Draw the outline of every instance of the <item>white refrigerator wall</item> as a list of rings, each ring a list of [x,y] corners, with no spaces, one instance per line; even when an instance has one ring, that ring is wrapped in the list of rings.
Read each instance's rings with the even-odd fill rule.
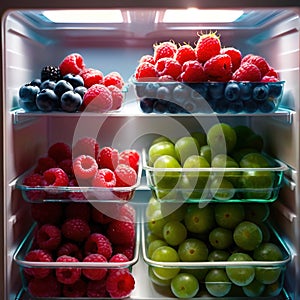
[[[30,225],[31,221],[28,205],[21,198],[20,193],[13,188],[14,179],[34,165],[36,159],[44,154],[52,143],[58,141],[65,141],[71,144],[78,125],[82,121],[77,114],[69,114],[40,116],[16,114],[13,109],[17,106],[19,87],[40,75],[40,69],[46,65],[57,65],[67,54],[75,52],[81,53],[87,66],[100,69],[105,73],[118,70],[127,82],[133,73],[140,57],[144,54],[151,54],[153,43],[171,39],[177,42],[188,41],[192,43],[196,40],[198,32],[207,27],[180,30],[153,23],[155,10],[130,10],[132,21],[120,30],[109,31],[107,28],[91,30],[87,28],[70,29],[39,26],[35,21],[25,17],[19,12],[9,12],[1,19],[2,43],[3,89],[2,93],[3,115],[3,167],[4,173],[3,184],[3,249],[4,253],[3,266],[3,295],[1,299],[14,299],[21,286],[18,268],[12,262],[13,252],[24,236]],[[272,205],[272,215],[275,225],[291,247],[293,258],[286,275],[287,288],[293,300],[300,298],[300,265],[298,255],[300,251],[300,224],[299,220],[300,210],[299,150],[300,144],[299,121],[300,82],[299,71],[300,61],[299,8],[284,10],[273,19],[257,26],[242,27],[216,27],[224,45],[238,47],[243,54],[256,53],[266,57],[279,72],[282,79],[286,81],[283,105],[290,111],[270,118],[245,116],[232,118],[223,116],[219,119],[235,124],[245,123],[252,126],[254,130],[262,134],[265,141],[265,151],[286,163],[290,167],[289,176],[278,201]],[[134,147],[141,151],[150,141],[151,134],[170,126],[172,120],[163,116],[143,115],[138,108],[131,85],[126,97],[132,109],[104,117],[93,116],[85,120],[85,130],[98,133],[101,146],[114,145],[119,149]],[[176,122],[180,122],[193,131],[200,129],[201,122],[210,122],[208,116],[201,120],[187,117],[175,117]],[[132,297],[145,297],[150,299],[151,295],[141,295],[139,290]],[[137,191],[137,195],[143,197],[146,193]]]

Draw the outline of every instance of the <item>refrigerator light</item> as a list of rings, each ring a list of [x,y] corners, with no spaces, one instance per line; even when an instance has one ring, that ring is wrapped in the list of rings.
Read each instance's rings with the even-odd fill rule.
[[[204,9],[202,10],[194,8],[190,8],[186,9],[182,9],[166,10],[162,22],[165,23],[229,23],[235,21],[242,16],[244,12],[241,10],[208,10]]]

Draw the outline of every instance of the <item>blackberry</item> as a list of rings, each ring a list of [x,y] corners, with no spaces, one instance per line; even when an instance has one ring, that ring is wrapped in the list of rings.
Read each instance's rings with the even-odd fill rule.
[[[41,74],[41,80],[42,82],[49,79],[50,80],[55,82],[61,79],[62,78],[61,73],[59,67],[55,66],[46,66],[42,69]]]

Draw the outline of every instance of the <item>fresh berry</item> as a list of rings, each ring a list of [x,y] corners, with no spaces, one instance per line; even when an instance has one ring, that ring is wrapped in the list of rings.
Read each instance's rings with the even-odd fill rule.
[[[189,60],[191,61],[186,61],[182,66],[182,72],[180,75],[180,76],[179,80],[183,82],[201,82],[206,81],[206,75],[204,71],[204,69],[201,63],[195,60]]]
[[[122,77],[118,72],[114,71],[115,72],[110,72],[109,74],[105,75],[103,80],[103,84],[108,87],[108,86],[112,85],[118,87],[116,88],[122,89],[124,85],[124,81]]]
[[[34,171],[37,173],[43,174],[45,170],[52,168],[57,167],[57,163],[56,162],[53,158],[49,157],[40,157],[38,160],[37,165]]]
[[[82,271],[84,276],[89,279],[92,280],[99,280],[103,279],[106,275],[107,271],[107,268],[100,267],[102,268],[97,268],[83,269]],[[107,262],[107,261],[106,257],[100,254],[95,253],[89,255],[84,258],[83,262],[88,262],[103,263]]]
[[[114,253],[120,253],[124,255],[129,259],[127,260],[132,260],[134,256],[134,251],[135,247],[133,242],[132,244],[116,245],[114,245]]]
[[[241,65],[232,75],[232,80],[237,81],[244,81],[257,82],[261,80],[261,73],[257,66],[256,65],[246,62],[242,64]]]
[[[72,91],[68,91],[62,94],[59,101],[61,109],[66,112],[70,112],[70,113],[78,111],[82,104],[83,99],[82,99],[81,95],[73,90]]]
[[[92,210],[92,220],[97,223],[104,224],[109,224],[107,223],[111,222],[112,218],[108,216],[95,207],[93,205]]]
[[[84,84],[85,87],[88,88],[95,84],[102,84],[103,82],[104,77],[103,73],[99,70],[91,68],[87,68],[89,69],[84,69],[80,74],[81,77],[83,78]]]
[[[127,149],[120,152],[119,157],[119,164],[123,164],[128,165],[133,168],[137,173],[138,171],[140,157],[139,152],[133,149]]]
[[[148,62],[149,62],[149,63],[154,65],[155,63],[154,57],[151,55],[147,54],[145,55],[144,55],[140,58],[139,63]]]
[[[159,76],[157,80],[159,82],[172,82],[176,80],[170,75],[161,75],[163,76]]]
[[[95,175],[92,180],[92,186],[95,187],[112,188],[116,186],[116,179],[115,175],[113,171],[107,168],[98,169]]]
[[[91,206],[87,203],[78,203],[72,202],[67,204],[65,208],[65,216],[67,219],[74,218],[78,218],[82,219],[86,221],[89,221],[91,216]]]
[[[76,53],[71,53],[73,54],[70,54],[63,59],[59,66],[62,76],[66,75],[66,74],[70,73],[75,75],[80,73],[85,67],[84,60],[82,56],[80,54]]]
[[[104,278],[103,280],[97,281],[98,280],[88,282],[87,291],[87,297],[94,298],[106,298],[108,295],[106,289],[106,281]]]
[[[97,161],[99,168],[107,168],[111,170],[114,170],[117,166],[119,162],[119,153],[117,149],[111,147],[105,146],[107,147],[104,147],[100,150],[99,155]]]
[[[66,284],[63,286],[62,293],[63,296],[71,299],[83,297],[86,295],[87,289],[87,284],[84,280],[80,279],[73,284]]]
[[[47,79],[48,80],[43,81],[40,86],[40,90],[46,89],[50,89],[54,91],[54,89],[56,85],[57,82]]]
[[[122,253],[118,253],[114,254],[110,259],[109,262],[116,262],[114,263],[121,262],[128,262],[129,260],[127,256]]]
[[[86,256],[96,253],[101,254],[108,260],[109,260],[112,254],[112,247],[111,243],[108,238],[104,235],[100,233],[92,233],[87,239],[84,246],[84,251]]]
[[[210,59],[211,58],[219,54],[220,54],[221,49],[221,45],[220,38],[215,34],[217,33],[209,33],[207,34],[200,34],[200,35],[196,44],[195,51],[197,59],[200,63],[204,63]]]
[[[61,186],[68,186],[69,182],[69,180],[67,175],[61,168],[55,167],[57,168],[51,168],[47,170],[43,173],[43,176],[47,184],[47,186],[54,186],[52,187]]]
[[[230,80],[232,76],[232,65],[230,56],[226,54],[219,54],[215,56],[206,61],[204,65],[204,71],[209,81],[224,82],[226,82]]]
[[[270,82],[278,82],[279,80],[277,77],[273,76],[269,76],[265,75],[261,80],[261,82],[267,82],[265,83]]]
[[[177,51],[175,55],[175,59],[182,65],[186,62],[189,61],[193,61],[197,59],[196,56],[195,50],[194,49],[191,45],[187,44],[183,44],[185,45],[181,45],[177,50]]]
[[[78,280],[80,279],[81,273],[81,269],[79,268],[71,267],[67,267],[65,268],[56,268],[55,271],[56,277],[59,282],[65,284],[73,284]],[[75,257],[64,255],[59,257],[58,257],[56,261],[58,263],[62,263],[66,262],[71,263],[77,263],[78,261]]]
[[[87,111],[104,113],[112,109],[113,101],[112,95],[110,91],[107,87],[102,84],[95,84],[89,88],[88,89],[84,96],[83,101],[83,108]]]
[[[59,247],[57,251],[57,257],[65,255],[74,257],[79,260],[77,261],[82,261],[83,256],[82,255],[80,248],[75,243],[67,242],[66,242]]]
[[[135,222],[135,218],[136,212],[134,208],[130,205],[126,203],[121,205],[118,208],[118,212],[119,218],[117,219],[122,220],[126,220],[126,218],[130,220],[131,222]]]
[[[90,234],[90,228],[87,222],[83,220],[78,218],[73,218],[75,219],[69,219],[64,222],[61,227],[62,235],[63,233],[64,237],[70,240],[77,242],[82,242],[88,238]]]
[[[74,177],[73,167],[73,163],[72,159],[66,159],[61,161],[60,161],[58,165],[58,167],[62,169],[68,176],[70,178]]]
[[[274,77],[278,79],[279,81],[280,77],[277,71],[272,67],[270,67],[269,70],[265,75],[266,76]]]
[[[147,62],[143,62],[138,65],[135,71],[135,79],[139,81],[153,81],[154,78],[157,78],[158,75],[154,65],[152,63],[145,61]]]
[[[137,174],[133,168],[127,165],[123,164],[119,164],[114,171],[116,178],[116,186],[121,187],[133,186],[136,183],[137,179]]]
[[[60,229],[57,226],[49,224],[45,224],[39,228],[37,233],[36,240],[38,245],[40,249],[49,251],[56,250],[60,244],[62,238]]]
[[[155,63],[156,62],[162,58],[174,58],[175,55],[177,50],[177,47],[175,43],[171,41],[166,41],[158,44],[153,45],[154,53],[153,55]]]
[[[241,63],[242,58],[242,54],[241,54],[240,50],[237,49],[233,47],[224,47],[226,48],[222,48],[220,53],[222,54],[226,54],[230,56],[231,58],[232,65],[232,69],[233,73],[236,69],[238,69]]]
[[[156,61],[155,68],[159,76],[168,75],[172,76],[172,78],[177,79],[181,72],[181,65],[179,62],[172,58],[167,57],[163,57]]]
[[[51,145],[48,150],[48,156],[52,158],[58,163],[63,160],[67,159],[71,159],[72,157],[71,149],[69,145],[63,142],[58,142]]]
[[[25,257],[25,261],[34,262],[48,262],[48,263],[53,261],[51,255],[46,251],[39,249],[35,249],[37,250],[32,250],[27,253]],[[46,268],[24,268],[24,272],[27,274],[36,278],[43,278],[47,277],[50,273],[52,269]]]
[[[33,174],[28,175],[24,178],[23,183],[25,186],[34,187],[39,187],[44,186],[47,184],[46,183],[43,176],[42,175],[37,173],[33,173]],[[31,200],[32,201],[36,201],[41,200],[45,198],[47,193],[45,191],[41,190],[37,190],[31,189],[33,190],[27,190],[26,193],[27,198]]]
[[[59,105],[59,99],[55,92],[53,90],[49,89],[43,89],[37,94],[36,99],[36,105],[38,109],[39,110],[45,112],[50,112],[58,109]]]
[[[41,74],[41,81],[44,82],[42,81],[48,80],[55,81],[55,82],[60,80],[62,76],[61,75],[60,68],[56,66],[46,66],[42,69]]]
[[[86,155],[88,155],[96,159],[97,158],[99,154],[100,148],[99,144],[95,138],[89,137],[84,137],[78,140],[73,148],[73,157],[76,157],[83,154]]]
[[[63,76],[63,79],[70,83],[74,89],[77,87],[84,86],[84,81],[82,77],[78,74],[75,75],[70,73]]]
[[[59,224],[63,216],[63,211],[62,207],[60,203],[53,203],[47,202],[49,203],[45,203],[31,204],[31,215],[34,220],[40,224]]]
[[[97,172],[98,168],[98,165],[96,161],[92,156],[86,155],[81,155],[79,156],[73,160],[73,168],[74,174],[77,179],[77,180],[82,179],[90,179],[94,177]]]
[[[36,105],[36,97],[39,92],[40,92],[40,88],[39,87],[35,85],[32,85],[29,83],[22,85],[19,90],[19,103],[20,107],[24,109],[26,111],[37,111],[38,109],[38,107]]]
[[[120,269],[113,272],[109,272],[109,275],[107,276],[106,283],[106,289],[111,297],[114,298],[124,298],[130,295],[130,294],[133,290],[135,285],[135,280],[132,274],[126,269]]]
[[[108,224],[107,235],[109,239],[113,244],[120,245],[129,244],[133,243],[135,236],[135,224],[128,219],[123,218],[123,220],[114,220]]]
[[[81,201],[86,200],[85,194],[82,192],[73,190],[73,191],[68,193],[68,198],[75,201]],[[77,187],[79,186],[77,180],[74,178],[72,178],[69,182],[69,187]]]
[[[43,298],[56,297],[60,297],[61,295],[61,285],[53,275],[50,275],[45,278],[39,279],[41,278],[35,278],[29,281],[28,286],[28,290],[29,294],[33,297],[39,297]]]
[[[124,97],[122,92],[117,86],[113,85],[109,85],[107,88],[109,89],[112,95],[113,102],[111,110],[116,110],[120,108],[121,108],[122,102],[123,104]]]
[[[73,86],[67,81],[63,79],[57,82],[54,88],[54,91],[57,96],[60,99],[64,93],[69,91],[73,91]]]
[[[241,64],[244,64],[245,62],[256,65],[260,71],[262,77],[266,74],[267,74],[270,68],[266,60],[262,57],[257,55],[249,54],[242,58]]]

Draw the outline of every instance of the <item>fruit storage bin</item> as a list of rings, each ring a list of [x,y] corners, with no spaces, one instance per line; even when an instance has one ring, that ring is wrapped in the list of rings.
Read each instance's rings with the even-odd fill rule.
[[[200,113],[208,114],[212,113],[229,114],[236,114],[240,113],[253,114],[258,114],[271,113],[276,111],[281,103],[284,87],[284,81],[266,83],[262,82],[208,82],[192,83],[170,82],[139,82],[132,78],[131,81],[134,86],[141,110],[145,113],[169,113],[173,114],[190,113]]]
[[[206,202],[264,202],[270,203],[276,200],[280,189],[284,182],[284,173],[287,169],[287,166],[281,162],[272,158],[268,158],[274,167],[258,168],[216,168],[212,167],[206,168],[155,168],[149,165],[148,162],[146,151],[143,151],[143,168],[146,173],[147,184],[158,201],[171,202],[182,202],[193,203],[201,201]],[[230,186],[223,185],[222,180],[227,178],[226,182],[230,181]],[[193,180],[187,180],[188,178]]]

